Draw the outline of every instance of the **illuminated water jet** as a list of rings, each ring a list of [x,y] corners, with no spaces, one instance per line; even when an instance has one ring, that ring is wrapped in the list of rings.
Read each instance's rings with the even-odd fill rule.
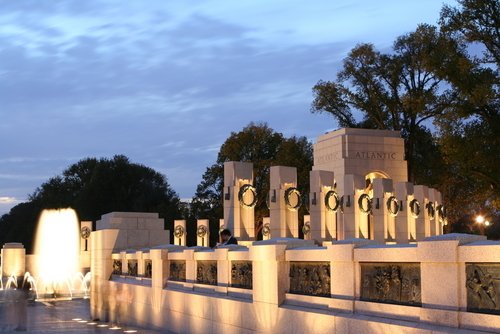
[[[76,213],[73,209],[50,210],[43,210],[39,220],[38,225],[35,242],[36,268],[38,287],[43,286],[45,294],[54,294],[63,291],[72,295],[72,283],[75,273],[79,272],[79,254],[80,250],[79,239],[79,222]]]

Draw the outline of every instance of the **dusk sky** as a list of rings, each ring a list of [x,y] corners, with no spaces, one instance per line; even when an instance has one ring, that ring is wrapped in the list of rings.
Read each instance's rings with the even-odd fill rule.
[[[214,163],[219,147],[232,131],[239,131],[250,122],[263,122],[286,135],[307,136],[312,142],[319,135],[338,126],[330,116],[310,113],[313,86],[319,79],[332,80],[348,51],[358,43],[371,42],[380,50],[388,50],[396,37],[415,29],[418,23],[436,24],[442,2],[434,0],[404,1],[399,0],[319,1],[109,1],[0,0],[0,214],[6,213],[14,205],[25,200],[41,183],[60,173],[71,164],[85,157],[110,157],[121,154],[167,175],[169,182],[182,198],[192,197],[206,167]]]

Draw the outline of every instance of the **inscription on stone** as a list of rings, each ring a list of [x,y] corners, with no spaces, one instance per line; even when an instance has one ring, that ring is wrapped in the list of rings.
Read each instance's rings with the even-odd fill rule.
[[[176,281],[180,281],[185,282],[186,280],[186,264],[184,260],[170,260],[169,269],[169,280]]]
[[[340,152],[333,152],[331,153],[315,157],[314,160],[314,164],[320,164],[340,159]]]
[[[113,262],[113,267],[112,274],[115,275],[121,275],[122,273],[122,261],[118,259],[114,259]]]
[[[395,160],[396,158],[396,153],[392,152],[385,152],[365,151],[358,151],[354,153],[354,157],[358,159],[362,159],[381,160]]]
[[[138,272],[137,260],[129,260],[127,261],[128,269],[128,276],[137,276]]]
[[[202,261],[197,261],[197,271],[196,282],[200,284],[217,285],[217,261],[213,260],[206,260]]]
[[[467,311],[496,314],[500,314],[500,263],[466,263],[466,279],[467,301]]]
[[[330,283],[330,262],[306,262],[296,261],[294,262],[290,262],[290,270],[289,274],[290,282],[290,293],[296,294],[316,296],[329,297],[331,296]]]
[[[420,267],[420,263],[361,263],[361,300],[377,302],[400,304],[416,306],[421,306],[421,288]]]
[[[252,261],[231,261],[231,286],[233,287],[247,289],[252,289]]]
[[[144,267],[144,277],[148,278],[152,278],[152,260],[148,259],[149,260],[145,260]]]

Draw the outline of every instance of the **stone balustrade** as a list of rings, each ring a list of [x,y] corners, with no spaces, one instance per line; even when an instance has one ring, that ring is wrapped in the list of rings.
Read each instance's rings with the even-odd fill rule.
[[[110,275],[98,283],[112,293],[98,295],[92,302],[93,317],[114,320],[120,314],[120,321],[168,329],[177,332],[280,332],[324,332],[340,333],[378,329],[384,332],[399,331],[411,327],[417,333],[427,333],[431,330],[453,333],[458,328],[495,332],[500,329],[500,244],[474,235],[448,234],[429,238],[415,244],[405,245],[387,245],[364,239],[351,239],[315,246],[307,240],[280,238],[257,242],[248,247],[230,246],[216,249],[167,245],[163,247],[137,251],[125,250],[111,252],[108,271]],[[146,276],[147,261],[151,261],[152,278],[145,286]],[[137,276],[130,275],[129,263],[137,265]]]

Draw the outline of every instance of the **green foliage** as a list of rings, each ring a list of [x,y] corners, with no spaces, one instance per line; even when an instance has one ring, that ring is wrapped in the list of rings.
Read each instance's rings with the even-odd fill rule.
[[[319,81],[313,88],[314,98],[311,110],[315,112],[328,112],[338,121],[340,126],[385,129],[400,131],[405,140],[406,158],[408,162],[410,180],[417,181],[426,177],[418,173],[427,168],[427,160],[418,159],[418,151],[423,143],[432,143],[429,139],[420,140],[419,135],[428,132],[425,127],[426,122],[446,113],[453,108],[456,98],[443,74],[436,70],[437,66],[456,69],[457,64],[464,64],[468,67],[475,66],[466,56],[463,46],[439,32],[436,27],[428,25],[419,25],[415,31],[397,38],[394,43],[392,52],[387,54],[380,53],[370,44],[361,44],[352,49],[344,61],[342,70],[338,73],[336,82]],[[361,114],[361,119],[357,120],[355,116]]]
[[[474,43],[474,42],[482,44],[485,48],[482,61],[489,63],[496,63],[497,67],[500,62],[500,3],[496,0],[458,0],[459,8],[448,5],[444,5],[441,12],[440,23],[444,31],[454,33],[465,39],[467,42]]]
[[[59,176],[54,177],[41,185],[30,197],[29,202],[17,205],[7,214],[0,218],[0,243],[15,241],[22,242],[29,251],[31,248],[38,215],[42,209],[71,207],[75,209],[80,219],[95,221],[99,219],[102,214],[117,211],[159,212],[161,217],[166,219],[172,232],[171,223],[181,215],[179,198],[169,185],[165,176],[143,165],[132,163],[124,156],[118,155],[110,159],[100,159],[90,158],[84,159],[70,166]]]
[[[297,167],[298,187],[302,194],[307,193],[309,188],[309,172],[312,168],[312,146],[305,137],[293,137],[287,138],[270,128],[265,124],[257,124],[251,123],[239,132],[232,132],[221,147],[215,164],[207,168],[202,181],[198,186],[191,205],[192,211],[191,225],[196,224],[195,219],[210,219],[211,245],[215,244],[218,233],[218,222],[223,216],[222,196],[223,192],[223,163],[229,161],[243,161],[252,162],[254,167],[254,185],[256,189],[258,199],[255,211],[256,228],[259,229],[262,223],[262,218],[270,214],[266,204],[266,200],[269,190],[269,172],[271,166],[282,165]]]

